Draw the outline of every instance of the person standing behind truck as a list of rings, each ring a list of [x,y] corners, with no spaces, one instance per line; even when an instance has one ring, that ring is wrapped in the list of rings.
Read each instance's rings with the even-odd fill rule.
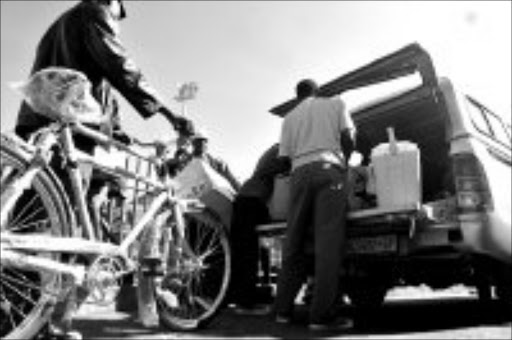
[[[336,305],[345,239],[346,213],[348,193],[347,178],[347,162],[354,147],[355,128],[351,118],[345,109],[345,103],[339,98],[321,98],[317,96],[317,84],[312,80],[306,79],[299,82],[296,87],[296,94],[300,102],[284,119],[282,127],[279,155],[290,159],[292,163],[290,197],[286,236],[283,252],[283,265],[279,275],[274,310],[276,323],[289,323],[293,315],[294,301],[307,276],[307,271],[305,245],[309,228],[313,228],[314,242],[314,285],[309,318],[309,329],[314,330],[345,329],[353,326],[352,320],[339,317],[336,313]]]
[[[249,179],[244,182],[233,203],[233,212],[230,231],[230,240],[232,252],[232,278],[230,292],[230,302],[235,304],[235,313],[253,315],[264,314],[268,312],[268,306],[257,289],[257,282],[259,242],[256,230],[257,225],[270,222],[271,218],[269,214],[268,203],[272,195],[274,187],[274,180],[277,175],[288,172],[290,166],[286,159],[278,158],[279,144],[275,143],[268,149],[264,153],[257,162],[255,170]]]

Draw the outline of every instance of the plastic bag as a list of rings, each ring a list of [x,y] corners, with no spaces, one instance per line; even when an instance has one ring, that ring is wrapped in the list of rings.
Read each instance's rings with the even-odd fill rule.
[[[91,91],[91,83],[83,73],[75,70],[59,67],[50,67],[41,70],[35,73],[25,82],[12,84],[12,87],[20,92],[30,107],[36,112],[46,116],[54,120],[64,120],[69,121],[78,120],[82,122],[100,125],[104,122],[100,105],[92,96]]]

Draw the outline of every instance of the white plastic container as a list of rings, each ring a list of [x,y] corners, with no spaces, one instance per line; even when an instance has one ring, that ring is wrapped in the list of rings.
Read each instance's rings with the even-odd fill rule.
[[[389,143],[381,144],[372,149],[371,160],[375,178],[375,185],[378,207],[383,208],[411,208],[421,203],[421,177],[420,152],[416,144],[406,141],[397,142],[392,128],[387,128]]]

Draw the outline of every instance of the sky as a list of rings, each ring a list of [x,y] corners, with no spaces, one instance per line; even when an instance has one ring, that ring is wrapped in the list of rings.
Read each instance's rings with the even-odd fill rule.
[[[440,76],[450,77],[492,110],[510,120],[511,110],[511,63],[512,1],[157,1],[129,0],[124,2],[129,16],[122,23],[121,39],[138,66],[172,109],[180,113],[182,108],[174,99],[179,83],[194,81],[199,87],[196,98],[187,104],[187,115],[209,135],[211,152],[225,160],[239,179],[244,180],[250,175],[258,158],[264,150],[279,139],[281,119],[269,113],[269,109],[293,97],[295,84],[302,78],[313,78],[322,84],[413,42],[418,42],[430,53]],[[53,20],[77,1],[35,1],[1,0],[1,132],[12,130],[21,98],[8,83],[27,79],[32,64],[38,40]],[[126,102],[122,102],[122,124],[129,133],[145,141],[157,139],[168,140],[174,136],[172,128],[162,116],[156,116],[144,121]]]

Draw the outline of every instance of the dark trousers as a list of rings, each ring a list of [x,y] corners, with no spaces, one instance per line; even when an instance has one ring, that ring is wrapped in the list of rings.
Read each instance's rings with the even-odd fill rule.
[[[232,264],[231,301],[238,304],[248,306],[257,302],[257,280],[259,252],[259,240],[255,229],[258,224],[268,223],[270,219],[267,206],[261,199],[254,197],[250,197],[238,196],[233,203],[233,211],[231,228],[230,232],[232,256]]]
[[[347,198],[347,171],[336,165],[320,162],[316,162],[299,167],[292,172],[290,202],[286,236],[283,254],[283,265],[279,274],[275,307],[276,313],[280,315],[291,315],[294,305],[294,301],[308,274],[308,255],[306,249],[308,235],[313,235],[314,251],[314,285],[310,311],[310,323],[320,323],[329,321],[334,315],[338,292],[345,234]]]

